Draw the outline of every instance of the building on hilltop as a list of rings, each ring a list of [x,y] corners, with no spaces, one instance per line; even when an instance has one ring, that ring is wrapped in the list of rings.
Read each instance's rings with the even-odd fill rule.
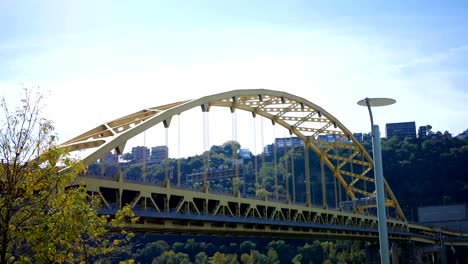
[[[435,206],[418,207],[417,213],[418,215],[418,222],[425,225],[437,227],[456,232],[468,232],[468,209],[465,204],[457,204],[453,205]]]
[[[144,160],[148,161],[150,157],[150,151],[148,147],[142,146],[132,147],[132,161],[135,162],[141,162]]]
[[[250,150],[248,149],[240,149],[238,154],[238,158],[241,159],[250,159],[252,156],[252,154]]]
[[[283,138],[275,138],[275,144],[277,149],[280,150],[284,150],[285,148],[289,149],[293,146],[303,146],[304,144],[304,143],[300,138],[296,137],[287,137]]]
[[[339,135],[331,134],[322,134],[317,136],[317,140],[325,142],[332,142],[330,143],[337,141],[340,137]]]
[[[266,145],[264,148],[264,154],[268,156],[273,154],[275,150],[275,147],[278,153],[284,153],[285,151],[289,151],[292,147],[299,146],[304,146],[304,144],[303,140],[297,137],[286,137],[284,138],[275,138],[275,140],[273,144]]]
[[[355,133],[353,134],[354,136],[358,141],[358,142],[362,142],[363,140],[363,133]]]
[[[167,159],[169,150],[167,146],[163,145],[165,146],[160,146],[152,147],[151,150],[151,155],[150,159],[151,161],[159,163]]]
[[[269,144],[265,146],[264,149],[264,154],[268,156],[273,154],[274,152],[274,144]]]
[[[386,123],[386,137],[389,138],[396,136],[403,139],[409,137],[407,138],[415,139],[416,137],[416,126],[414,121],[412,122],[391,123]]]

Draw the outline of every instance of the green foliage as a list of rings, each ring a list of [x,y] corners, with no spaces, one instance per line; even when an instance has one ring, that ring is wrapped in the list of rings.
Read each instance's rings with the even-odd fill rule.
[[[172,245],[182,251],[177,252],[170,248],[167,243],[161,240],[146,244],[145,248],[140,249],[134,256],[136,260],[142,263],[188,263],[191,261],[198,264],[205,263],[236,263],[251,264],[262,263],[266,264],[293,263],[365,263],[365,256],[362,242],[356,241],[315,241],[301,245],[295,244],[293,240],[288,243],[284,240],[264,241],[258,241],[263,251],[255,250],[256,244],[249,240],[243,241],[239,244],[234,242],[214,243],[199,242],[191,238],[184,242],[176,242]],[[144,258],[152,250],[160,252],[157,256],[152,255],[154,258]],[[161,252],[162,249],[167,251]]]
[[[337,254],[336,246],[333,242],[329,241],[324,241],[326,242],[322,242],[321,244],[326,261],[327,260],[331,260],[332,262],[336,262],[336,252]]]
[[[153,264],[157,264],[168,263],[168,264],[170,263],[175,264],[175,259],[176,253],[172,250],[168,251],[163,252],[160,256],[159,256],[152,261]]]
[[[268,258],[270,263],[273,264],[279,264],[279,260],[278,253],[272,248],[270,248],[267,253]]]
[[[240,150],[241,145],[236,141],[227,141],[221,146],[222,150],[222,152],[225,156],[229,158],[233,158],[235,153],[236,155],[239,150]]]
[[[210,261],[211,259],[210,263],[215,264],[225,264],[227,260],[226,255],[223,253],[217,252],[211,257]]]
[[[206,253],[204,252],[199,252],[195,257],[195,264],[207,264],[208,262],[208,257]]]
[[[175,252],[181,252],[183,251],[185,247],[184,243],[180,242],[175,242],[174,244],[173,242],[172,249]]]
[[[160,255],[164,252],[169,250],[170,248],[169,244],[163,240],[159,240],[154,242],[147,244],[145,248],[138,250],[135,257],[136,260],[142,263],[150,263],[154,258],[159,256]]]
[[[302,255],[302,260],[306,263],[311,263],[309,262],[315,263],[319,263],[323,262],[324,258],[323,257],[323,249],[322,249],[320,241],[316,240],[311,245],[307,243],[303,246],[298,247],[296,252]]]
[[[468,160],[468,139],[453,138],[445,136],[435,136],[425,140],[407,138],[402,140],[395,137],[382,141],[382,151],[384,170],[384,174],[403,209],[407,208],[414,208],[418,206],[437,205],[442,205],[446,203],[466,203],[468,195],[463,185],[468,184],[468,165],[465,160]],[[409,216],[410,212],[404,212]]]
[[[243,253],[241,256],[241,261],[243,264],[247,264],[252,263],[252,259],[250,255],[246,253]]]
[[[291,261],[293,264],[301,264],[302,256],[303,255],[299,254],[295,256]]]
[[[137,220],[128,206],[111,218],[96,215],[100,199],[87,194],[86,189],[77,182],[76,178],[85,168],[82,163],[67,156],[67,151],[56,146],[57,139],[52,122],[41,117],[41,95],[35,95],[29,90],[25,90],[25,94],[20,106],[11,112],[3,98],[1,106],[5,118],[0,121],[0,157],[2,162],[0,168],[0,263],[27,262],[45,263],[84,262],[99,258],[109,258],[124,251],[126,242],[133,237],[133,234],[122,231],[122,235],[111,238],[107,235],[109,229],[122,230],[127,219]]]
[[[245,240],[247,241],[243,241],[240,245],[240,252],[243,253],[250,253],[250,251],[255,249],[256,248],[256,244],[249,240]]]
[[[129,161],[133,160],[134,158],[132,153],[130,151],[129,153],[125,153],[122,155],[122,159]]]
[[[184,247],[184,252],[185,252],[191,256],[195,256],[195,254],[199,251],[199,247],[195,240],[193,239],[188,239],[185,244]]]
[[[283,240],[279,240],[275,241],[271,241],[268,245],[269,250],[270,249],[274,249],[279,257],[280,264],[281,263],[286,263],[290,261],[294,256],[294,252],[295,250],[288,244]]]
[[[136,164],[134,165],[130,165],[124,172],[126,176],[132,179],[136,179],[141,177],[143,173],[143,170],[141,166]]]
[[[176,254],[174,258],[174,263],[179,264],[189,264],[191,263],[188,254],[185,254],[180,252]]]
[[[226,255],[226,262],[224,263],[231,264],[239,264],[238,260],[236,259],[238,258],[237,254],[230,254]]]

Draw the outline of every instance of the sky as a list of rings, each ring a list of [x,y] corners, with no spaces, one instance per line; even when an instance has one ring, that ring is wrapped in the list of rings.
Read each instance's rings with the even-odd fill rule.
[[[105,122],[146,108],[236,89],[261,88],[284,91],[304,98],[320,106],[336,117],[352,132],[368,132],[370,128],[367,110],[355,103],[366,97],[388,97],[396,99],[396,105],[374,109],[375,122],[380,125],[383,135],[385,123],[415,121],[417,126],[430,124],[435,131],[448,131],[456,135],[468,129],[468,2],[464,1],[247,1],[124,1],[0,0],[0,95],[12,103],[20,97],[22,87],[40,87],[47,95],[46,117],[54,121],[60,140],[65,141]],[[242,130],[238,129],[237,135],[242,136]],[[186,123],[182,127],[192,127]]]

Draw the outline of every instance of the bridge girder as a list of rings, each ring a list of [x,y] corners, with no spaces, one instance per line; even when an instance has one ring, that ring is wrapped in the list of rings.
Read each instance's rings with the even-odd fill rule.
[[[309,148],[313,150],[330,170],[351,199],[373,197],[373,191],[367,189],[368,183],[373,183],[373,161],[369,154],[349,130],[335,117],[319,106],[303,98],[285,92],[262,89],[251,89],[247,90],[235,90],[203,97],[193,100],[188,100],[145,109],[100,125],[60,145],[69,148],[71,152],[80,152],[81,159],[86,165],[90,165],[114,149],[121,155],[127,141],[150,128],[161,123],[167,127],[170,123],[171,118],[196,107],[201,107],[203,111],[208,111],[212,107],[228,107],[231,111],[240,110],[251,112],[253,116],[260,115],[285,128],[293,135],[299,137]],[[398,218],[406,222],[406,220],[397,200],[387,182],[385,180],[386,200],[386,206],[394,208]],[[334,142],[328,142],[320,139],[320,135],[334,135]],[[361,170],[357,172],[353,170],[353,166],[361,165]]]

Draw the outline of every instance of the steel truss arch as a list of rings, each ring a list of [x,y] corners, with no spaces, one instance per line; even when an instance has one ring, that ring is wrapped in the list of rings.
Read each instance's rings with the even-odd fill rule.
[[[374,192],[366,189],[367,183],[374,183],[373,172],[373,160],[364,148],[349,130],[335,117],[319,106],[303,98],[285,92],[263,89],[245,89],[225,92],[194,99],[145,109],[100,125],[62,144],[61,147],[68,147],[71,152],[81,152],[81,158],[85,165],[90,165],[111,151],[115,149],[118,154],[123,154],[123,150],[127,141],[150,128],[161,123],[168,127],[172,117],[196,107],[201,107],[202,111],[209,111],[211,107],[229,107],[233,113],[236,109],[252,112],[253,117],[259,115],[271,120],[273,124],[278,124],[288,130],[290,134],[298,137],[313,150],[330,170],[342,186],[352,201],[358,201],[373,198]],[[405,217],[396,198],[385,180],[386,200],[386,206],[394,208],[397,216],[401,220],[406,221]],[[357,206],[360,210],[370,206],[366,204]],[[362,169],[357,172],[353,170],[354,165]]]

